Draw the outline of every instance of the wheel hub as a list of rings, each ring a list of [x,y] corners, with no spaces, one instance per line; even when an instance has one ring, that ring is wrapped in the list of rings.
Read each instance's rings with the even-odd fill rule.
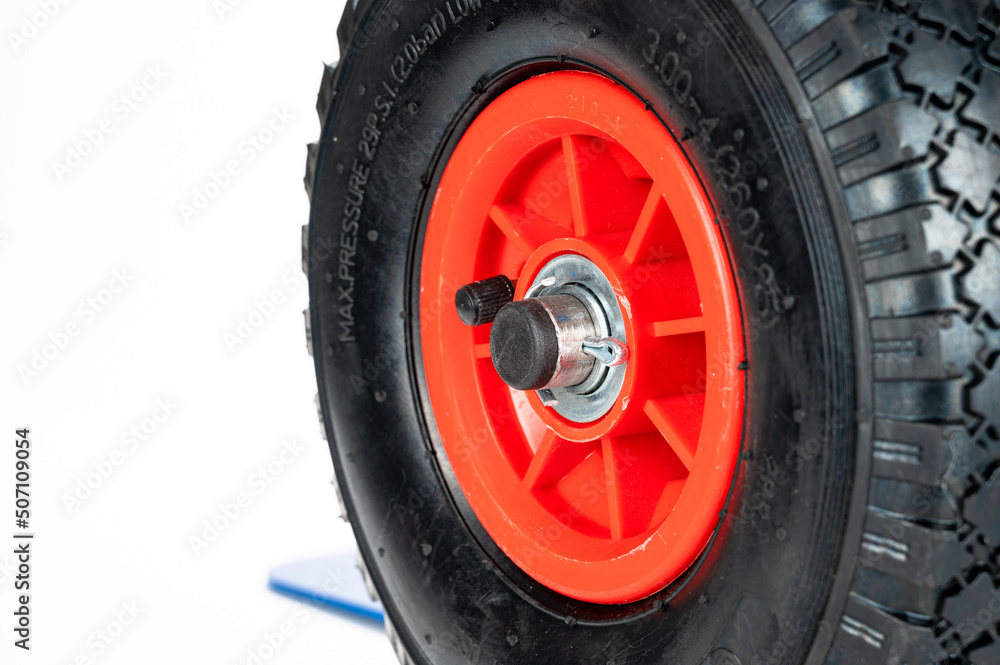
[[[625,88],[599,75],[560,71],[530,79],[499,96],[479,115],[458,143],[443,174],[427,226],[421,269],[421,340],[428,393],[442,443],[463,494],[490,536],[520,568],[551,589],[588,602],[618,603],[642,599],[674,581],[701,555],[716,528],[733,478],[742,433],[745,355],[733,276],[707,194],[679,144],[646,105]]]
[[[524,299],[507,305],[501,309],[492,327],[490,341],[491,357],[500,376],[511,387],[520,390],[535,390],[543,406],[574,423],[593,423],[611,410],[623,387],[628,351],[625,320],[610,281],[594,263],[581,254],[561,254],[546,263],[534,277]],[[538,380],[524,382],[525,360],[530,357],[536,364],[528,374]],[[531,320],[530,327],[520,323]]]

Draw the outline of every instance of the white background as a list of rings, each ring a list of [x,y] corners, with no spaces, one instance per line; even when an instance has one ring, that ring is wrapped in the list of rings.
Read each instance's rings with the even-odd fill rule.
[[[330,481],[332,468],[312,404],[316,384],[305,348],[302,313],[308,299],[300,267],[300,230],[309,210],[302,184],[306,144],[319,136],[314,104],[323,63],[338,57],[335,33],[344,0],[228,0],[175,0],[149,3],[131,0],[4,0],[0,16],[0,310],[3,322],[0,382],[0,518],[0,663],[176,663],[241,664],[287,621],[294,630],[266,663],[395,663],[380,627],[312,609],[304,619],[295,602],[267,591],[268,571],[287,562],[354,550],[351,530],[340,519]],[[13,648],[13,430],[30,426],[33,446],[32,652]],[[191,540],[242,492],[250,502],[210,544],[196,552]],[[140,615],[100,652],[95,637],[120,617],[122,604],[136,604]],[[196,190],[213,196],[198,214],[185,219],[181,204],[194,206]],[[132,427],[151,428],[154,411],[163,421],[140,442],[125,436]],[[211,177],[232,162],[239,171],[215,189]],[[263,488],[257,470],[270,465],[281,473]],[[242,343],[234,345],[241,319],[256,324]],[[280,459],[283,441],[293,441],[302,451]],[[155,411],[158,399],[170,403],[173,412]],[[62,169],[74,148],[85,154]],[[89,479],[98,489],[80,490]]]

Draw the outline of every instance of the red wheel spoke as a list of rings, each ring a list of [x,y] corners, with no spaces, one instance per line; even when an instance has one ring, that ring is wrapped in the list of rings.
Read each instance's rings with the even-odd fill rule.
[[[611,533],[614,538],[626,538],[645,533],[651,525],[668,484],[683,479],[688,473],[679,461],[663,453],[662,438],[656,433],[620,437],[607,436],[602,439],[602,449],[608,481],[608,493]]]
[[[564,236],[567,229],[554,221],[522,206],[507,204],[493,206],[490,213],[490,219],[517,248],[524,257],[530,256],[538,247],[551,240]]]
[[[552,430],[547,430],[532,461],[527,470],[523,479],[524,485],[529,489],[537,489],[549,486],[556,483],[571,471],[596,449],[596,443],[580,443],[570,442],[560,438]]]
[[[632,233],[624,255],[627,261],[633,264],[686,256],[686,250],[676,222],[664,198],[662,189],[654,183],[650,190],[637,223]]]
[[[664,213],[668,212],[662,192],[659,187],[654,184],[650,192],[624,254],[627,261],[634,263],[640,261],[639,257],[648,255],[648,246],[651,239],[651,228],[654,224]]]
[[[611,537],[617,541],[625,537],[626,508],[621,485],[621,476],[617,467],[614,441],[609,435],[602,439],[602,452],[605,468]]]
[[[632,231],[645,202],[650,198],[651,180],[645,177],[633,178],[623,172],[612,152],[614,148],[602,139],[588,136],[566,135],[562,139],[575,236],[580,237],[606,233]],[[672,246],[663,249],[669,253],[677,249]],[[604,193],[613,191],[615,195],[609,197]],[[683,252],[683,242],[678,245]]]
[[[575,236],[587,236],[588,228],[587,210],[584,203],[585,191],[585,185],[580,168],[580,152],[576,137],[568,135],[562,138],[564,156],[566,164],[573,217]]]
[[[693,317],[691,318],[680,319],[665,321],[659,321],[654,324],[654,336],[659,337],[665,337],[706,331],[706,322],[704,317]]]
[[[645,404],[644,411],[679,459],[689,471],[693,469],[704,408],[705,394],[696,394],[650,400]]]

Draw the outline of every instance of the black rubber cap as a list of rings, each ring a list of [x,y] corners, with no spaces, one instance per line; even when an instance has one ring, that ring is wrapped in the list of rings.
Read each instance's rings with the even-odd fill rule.
[[[514,285],[504,274],[495,277],[466,285],[460,288],[456,293],[455,302],[457,311],[460,318],[466,325],[475,326],[492,322],[500,309],[512,301],[514,293]]]
[[[519,390],[536,390],[545,386],[552,378],[556,372],[559,354],[557,331],[547,309],[534,298],[511,303],[503,307],[494,319],[490,337],[490,349],[493,363],[501,378],[510,386]]]

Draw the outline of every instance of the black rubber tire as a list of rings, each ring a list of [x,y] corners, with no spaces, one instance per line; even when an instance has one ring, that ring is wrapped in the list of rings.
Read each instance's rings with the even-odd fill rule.
[[[388,631],[404,663],[654,663],[722,665],[1000,663],[1000,106],[1000,10],[994,1],[717,0],[500,2],[496,0],[350,1],[339,28],[342,65],[325,69],[319,101],[322,141],[310,146],[306,182],[313,208],[302,246],[312,302],[306,318],[320,386],[319,404],[346,510],[356,533],[367,576],[386,607]],[[736,269],[748,347],[748,415],[739,472],[713,544],[687,577],[646,601],[611,607],[576,602],[540,587],[507,560],[478,524],[449,470],[423,388],[415,285],[429,201],[452,146],[479,109],[520,79],[564,67],[600,71],[633,89],[683,143],[714,204]],[[447,20],[448,33],[420,52],[406,81],[382,90],[388,68],[436,10]],[[370,113],[380,136],[371,161],[358,150]]]

